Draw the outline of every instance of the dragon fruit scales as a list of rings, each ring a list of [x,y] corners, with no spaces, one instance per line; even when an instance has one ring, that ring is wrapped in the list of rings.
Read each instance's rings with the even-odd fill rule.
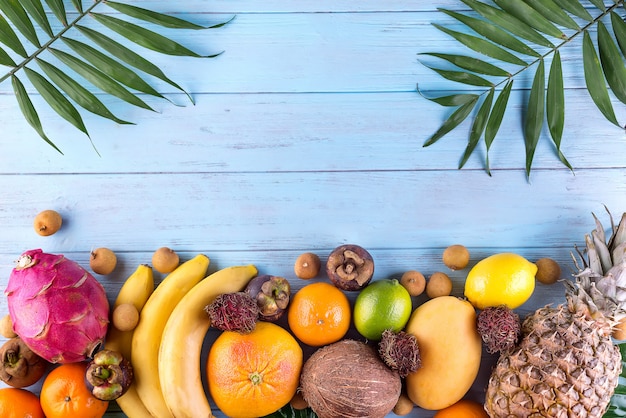
[[[7,297],[9,313],[14,325],[14,330],[32,351],[52,363],[64,363],[79,362],[91,357],[103,343],[108,327],[109,304],[104,288],[91,274],[75,262],[68,259],[61,255],[48,254],[39,249],[28,250],[20,256],[15,267],[11,273],[5,293]]]

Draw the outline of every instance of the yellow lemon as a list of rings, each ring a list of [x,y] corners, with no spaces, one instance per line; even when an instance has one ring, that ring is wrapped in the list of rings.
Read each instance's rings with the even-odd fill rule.
[[[522,256],[512,253],[499,253],[488,257],[478,262],[469,272],[465,284],[465,296],[476,308],[481,309],[492,306],[505,305],[512,309],[519,307],[530,298],[534,290],[535,284],[535,275],[537,271],[537,266]]]
[[[381,279],[373,282],[369,284],[360,292],[355,301],[353,318],[355,327],[360,334],[370,340],[375,341],[380,340],[384,331],[390,329],[397,332],[403,329],[407,322],[412,312],[412,301],[409,292],[396,279]]]

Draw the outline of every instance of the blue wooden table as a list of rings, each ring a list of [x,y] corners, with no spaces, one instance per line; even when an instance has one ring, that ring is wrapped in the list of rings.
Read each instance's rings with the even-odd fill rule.
[[[566,123],[562,150],[575,169],[571,172],[560,163],[547,134],[540,139],[530,179],[525,174],[521,103],[527,98],[530,78],[517,84],[499,136],[490,151],[491,177],[484,171],[484,150],[479,148],[461,171],[457,168],[468,138],[469,121],[431,147],[422,145],[450,113],[417,93],[417,84],[424,95],[438,95],[463,88],[436,75],[417,60],[420,52],[460,52],[464,49],[430,24],[454,24],[438,7],[461,11],[466,9],[459,0],[381,2],[377,1],[199,0],[180,1],[137,0],[130,3],[207,25],[237,17],[223,28],[199,31],[158,30],[201,54],[224,53],[213,59],[169,57],[150,52],[143,53],[190,93],[195,103],[164,82],[153,85],[176,105],[150,97],[144,98],[156,111],[143,111],[101,94],[101,99],[119,116],[137,124],[121,126],[89,114],[83,115],[93,142],[46,107],[40,96],[32,96],[49,136],[65,154],[61,155],[41,140],[20,115],[9,81],[0,84],[0,192],[0,288],[4,288],[16,257],[29,248],[65,254],[87,267],[90,249],[103,246],[115,250],[120,263],[112,275],[98,276],[112,300],[124,279],[141,263],[149,263],[154,249],[169,245],[187,259],[200,252],[210,256],[212,271],[232,264],[254,263],[262,273],[292,277],[295,291],[304,284],[294,277],[292,266],[299,253],[312,250],[324,259],[339,244],[356,243],[368,249],[376,259],[376,279],[395,277],[410,269],[447,272],[454,279],[454,294],[461,295],[467,269],[451,273],[441,262],[441,253],[449,244],[462,243],[471,250],[471,265],[494,252],[514,251],[534,260],[549,256],[561,263],[564,278],[570,278],[574,267],[569,254],[594,226],[592,211],[609,226],[604,204],[618,217],[626,210],[626,139],[624,131],[606,122],[586,92],[578,43],[562,49],[566,90]],[[31,228],[34,215],[45,208],[58,210],[66,220],[61,231],[50,237],[39,237]],[[562,302],[562,285],[538,286],[532,299],[517,310],[523,315],[545,304]],[[481,401],[493,356],[485,355],[481,372],[468,397]],[[415,409],[412,417],[431,417],[435,412]],[[619,120],[626,120],[626,108],[615,103]],[[6,300],[1,301],[0,315],[6,314]],[[415,298],[415,307],[425,299]]]

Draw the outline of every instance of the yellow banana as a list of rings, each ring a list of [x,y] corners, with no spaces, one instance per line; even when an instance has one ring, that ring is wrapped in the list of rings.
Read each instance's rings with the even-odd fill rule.
[[[172,417],[163,397],[157,371],[158,367],[158,354],[164,327],[173,310],[186,293],[205,277],[210,261],[205,255],[200,254],[182,264],[162,280],[146,303],[140,315],[139,322],[133,333],[131,359],[134,371],[135,385],[138,393],[145,406],[153,416],[160,418]]]
[[[142,263],[126,280],[119,292],[113,307],[113,309],[122,304],[127,303],[132,303],[140,313],[146,302],[154,290],[154,282],[153,271],[151,267]],[[134,382],[124,395],[115,400],[125,415],[134,418],[153,418],[139,397],[136,390]],[[119,352],[127,359],[131,360],[131,351],[133,331],[121,331],[110,325],[105,343],[105,348]]]
[[[164,398],[174,418],[206,418],[213,417],[202,383],[200,367],[202,345],[211,322],[204,310],[205,305],[210,304],[219,294],[241,291],[258,272],[254,265],[228,267],[215,272],[198,284],[181,300],[172,313],[166,325],[163,333],[159,355],[159,378]]]

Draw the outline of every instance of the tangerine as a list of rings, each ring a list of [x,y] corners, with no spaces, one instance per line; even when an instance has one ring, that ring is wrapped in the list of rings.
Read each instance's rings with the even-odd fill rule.
[[[351,316],[351,310],[348,298],[340,289],[326,282],[317,282],[305,286],[295,293],[289,306],[288,315],[288,324],[294,335],[303,343],[312,346],[323,346],[340,340],[347,332],[350,326]]]
[[[434,416],[434,418],[489,418],[489,417],[485,410],[483,405],[473,400],[463,399],[450,406],[438,411]]]
[[[70,363],[62,364],[52,370],[44,380],[41,390],[40,399],[42,408],[47,418],[62,418],[69,417],[92,418],[100,418],[104,416],[108,406],[108,402],[97,399],[88,389],[85,382],[85,374],[87,365],[84,361],[79,363]]]
[[[287,330],[273,323],[260,321],[252,332],[246,334],[233,331],[223,331],[210,348],[206,365],[209,391],[216,405],[227,417],[250,418],[268,415],[285,406],[296,393],[303,361],[303,352],[297,341]]]
[[[0,417],[5,418],[45,418],[39,399],[35,394],[25,389],[19,388],[2,388],[0,391]]]

